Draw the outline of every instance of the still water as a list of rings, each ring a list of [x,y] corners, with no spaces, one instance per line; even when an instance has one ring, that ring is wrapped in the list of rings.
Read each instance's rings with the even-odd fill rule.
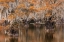
[[[10,38],[10,42],[18,42],[18,38],[12,38],[14,37]]]
[[[2,42],[63,42],[64,39],[62,39],[62,37],[61,37],[61,33],[56,33],[56,34],[54,34],[55,37],[53,39],[46,39],[43,37],[43,35],[40,35],[40,37],[37,37],[37,35],[34,35],[34,34],[30,35],[29,33],[26,39],[26,36],[24,36],[19,39],[19,37],[7,37],[7,38],[5,37],[4,41],[2,40]],[[38,35],[39,36],[39,35]],[[20,40],[20,41],[19,41]]]
[[[13,37],[2,34],[0,34],[0,42],[64,42],[64,38],[63,35],[64,37],[63,33],[64,33],[63,31],[58,31],[58,28],[57,30],[54,34],[53,36],[55,37],[52,39],[45,39],[45,36],[44,29],[40,29],[42,30],[28,30],[26,33],[26,30],[23,30],[21,31],[22,33],[23,34],[17,37]],[[38,31],[39,31],[39,32],[38,33]]]

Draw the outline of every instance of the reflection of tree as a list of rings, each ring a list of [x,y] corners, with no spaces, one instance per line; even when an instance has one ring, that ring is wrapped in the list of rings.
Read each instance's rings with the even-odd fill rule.
[[[10,42],[18,42],[18,38],[12,38],[14,37],[10,38]]]

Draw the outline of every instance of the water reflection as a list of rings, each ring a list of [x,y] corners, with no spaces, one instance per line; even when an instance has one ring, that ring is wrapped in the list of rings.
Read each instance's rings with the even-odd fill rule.
[[[10,38],[10,42],[18,42],[18,38],[12,37]]]
[[[62,39],[62,36],[64,36],[64,35],[62,35],[64,33],[64,31],[61,31],[60,29],[58,29],[59,27],[57,27],[57,30],[55,32],[53,36],[55,37],[52,40],[51,37],[47,37],[47,38],[45,38],[45,35],[46,34],[44,29],[45,27],[42,28],[41,29],[37,29],[37,30],[30,30],[30,29],[28,29],[28,32],[25,31],[24,28],[22,32],[23,34],[20,36],[19,37],[15,37],[13,36],[13,37],[12,36],[10,37],[10,36],[7,36],[5,37],[5,42],[19,42],[20,41],[20,42],[60,42],[60,41],[63,42],[64,41],[64,38]],[[50,36],[50,34],[48,36]],[[19,38],[19,37],[21,37]],[[4,42],[2,41],[2,42]],[[0,37],[1,38],[1,37]],[[20,38],[21,38],[21,39]],[[0,42],[1,42],[1,41]]]
[[[53,38],[52,35],[50,35],[46,34],[45,37],[45,42],[52,42]]]

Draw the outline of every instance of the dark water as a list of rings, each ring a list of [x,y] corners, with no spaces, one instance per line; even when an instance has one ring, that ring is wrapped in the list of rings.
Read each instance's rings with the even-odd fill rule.
[[[10,37],[10,36],[4,36],[4,35],[0,35],[0,40],[1,40],[2,37],[2,41],[0,41],[0,42],[64,42],[63,40],[64,40],[63,36],[64,36],[64,31],[61,30],[59,29],[57,29],[53,36],[55,37],[52,39],[51,38],[48,38],[47,39],[45,38],[45,30],[44,29],[39,29],[39,30],[37,29],[37,30],[36,29],[35,30],[31,30],[30,29],[27,31],[27,34],[26,34],[26,30],[24,29],[21,30],[22,33],[22,35],[20,35],[19,37]],[[26,35],[27,35],[27,38]],[[20,39],[19,38],[20,37]],[[4,37],[3,36],[4,36]],[[5,40],[6,39],[6,40]],[[20,40],[20,41],[19,41]]]
[[[18,42],[18,38],[13,37],[15,38],[11,37],[10,40],[10,42]]]

